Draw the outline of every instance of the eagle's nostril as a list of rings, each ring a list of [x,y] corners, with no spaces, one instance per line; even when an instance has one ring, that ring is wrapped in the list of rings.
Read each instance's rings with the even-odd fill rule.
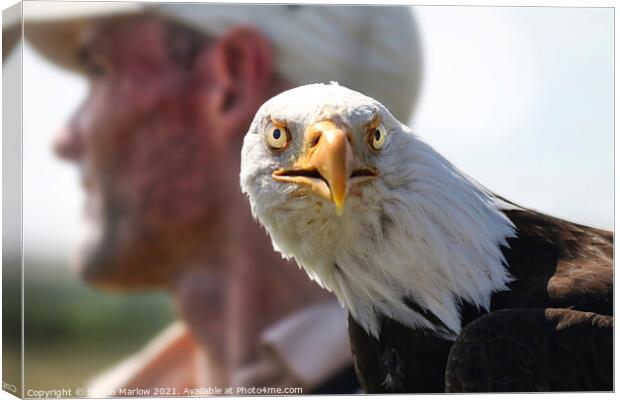
[[[322,135],[322,132],[317,132],[314,136],[311,142],[311,148],[312,148],[316,147],[319,143]]]

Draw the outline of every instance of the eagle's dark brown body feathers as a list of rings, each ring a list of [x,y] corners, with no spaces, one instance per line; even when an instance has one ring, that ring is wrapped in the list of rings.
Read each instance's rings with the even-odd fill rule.
[[[510,290],[495,293],[492,297],[490,314],[468,304],[462,304],[462,332],[456,342],[441,338],[429,331],[412,330],[389,318],[382,319],[380,340],[371,337],[350,317],[349,331],[356,370],[364,388],[368,392],[509,391],[612,390],[613,382],[613,233],[572,223],[529,210],[517,208],[505,212],[517,228],[517,237],[508,240],[510,247],[503,249],[513,281],[508,285]]]
[[[613,344],[613,317],[594,313],[564,309],[522,308],[511,310],[499,310],[480,317],[468,325],[451,348],[446,368],[446,391],[453,392],[576,391],[589,390],[600,391],[612,389],[611,374],[613,370],[612,348]]]

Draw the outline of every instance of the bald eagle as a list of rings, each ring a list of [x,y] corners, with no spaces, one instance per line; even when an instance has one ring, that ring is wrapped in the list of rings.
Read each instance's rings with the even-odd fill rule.
[[[522,207],[493,193],[455,167],[396,118],[378,101],[336,84],[313,84],[286,91],[269,100],[259,109],[243,142],[240,185],[249,198],[253,214],[269,232],[274,248],[286,258],[294,258],[318,284],[332,292],[348,312],[348,326],[354,367],[365,392],[528,391],[612,390],[612,359],[613,233],[568,222]]]

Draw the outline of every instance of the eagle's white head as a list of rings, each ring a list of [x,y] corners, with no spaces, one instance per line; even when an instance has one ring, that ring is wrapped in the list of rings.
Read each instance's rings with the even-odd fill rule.
[[[383,315],[397,320],[409,327],[430,329],[445,337],[455,337],[461,330],[459,307],[463,301],[488,309],[492,292],[505,289],[509,279],[500,245],[507,246],[506,238],[514,235],[514,227],[501,210],[501,202],[481,186],[466,176],[394,117],[383,105],[371,98],[336,84],[313,84],[286,91],[267,101],[258,111],[244,140],[241,164],[241,188],[249,197],[253,214],[268,229],[274,248],[287,258],[293,257],[316,282],[334,293],[359,324],[375,337],[379,335],[379,315]]]

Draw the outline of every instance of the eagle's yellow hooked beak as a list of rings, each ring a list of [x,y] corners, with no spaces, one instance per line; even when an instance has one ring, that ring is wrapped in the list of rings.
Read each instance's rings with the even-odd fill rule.
[[[302,169],[309,170],[316,169],[326,182],[327,181],[331,194],[331,199],[335,205],[337,214],[341,215],[343,210],[348,190],[348,179],[352,173],[354,165],[354,157],[350,142],[347,138],[347,133],[331,121],[323,121],[312,126],[311,130],[307,136],[311,140],[310,145],[311,147],[304,157],[299,160],[299,165]]]
[[[356,175],[356,166],[359,164],[352,147],[348,130],[329,120],[325,120],[316,123],[309,127],[305,134],[306,142],[304,152],[295,164],[294,169],[279,169],[272,174],[273,178],[280,181],[293,182],[306,186],[312,191],[333,202],[336,208],[336,214],[341,215],[343,211],[350,184],[350,179],[355,176],[372,175],[377,175],[365,169]]]

